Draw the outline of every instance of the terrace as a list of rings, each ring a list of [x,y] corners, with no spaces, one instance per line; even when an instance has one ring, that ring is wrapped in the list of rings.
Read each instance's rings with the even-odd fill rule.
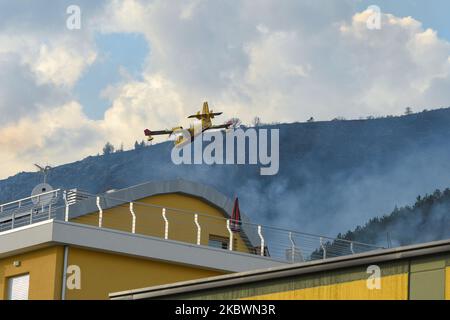
[[[159,241],[176,241],[196,246],[211,247],[247,255],[258,256],[284,263],[292,263],[332,258],[375,250],[384,249],[379,246],[318,235],[253,223],[244,217],[240,222],[227,218],[219,218],[203,212],[195,212],[152,204],[138,200],[132,201],[122,193],[117,192],[94,195],[76,190],[63,191],[59,189],[0,205],[0,236],[6,231],[50,220],[69,223],[74,226],[90,225],[90,230],[97,229],[116,231],[155,238]],[[242,241],[235,240],[238,235]]]

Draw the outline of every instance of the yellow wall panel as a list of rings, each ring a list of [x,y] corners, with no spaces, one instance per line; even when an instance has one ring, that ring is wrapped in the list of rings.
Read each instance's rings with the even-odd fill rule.
[[[139,202],[169,208],[175,208],[193,212],[187,213],[167,208],[166,213],[169,223],[169,239],[192,243],[197,243],[197,228],[194,221],[194,213],[202,213],[199,217],[199,223],[201,227],[201,245],[208,245],[209,234],[228,238],[229,234],[226,225],[226,220],[224,214],[221,210],[198,198],[182,194],[173,193],[151,196],[137,201]],[[136,233],[164,238],[164,221],[162,217],[162,208],[146,206],[134,203],[134,211],[136,215]],[[129,232],[132,230],[132,216],[129,210],[129,204],[125,204],[120,206],[104,210],[103,216],[102,227],[113,229]],[[71,219],[72,222],[98,226],[98,212]],[[235,246],[234,250],[242,252],[250,252],[248,246],[238,233],[235,233]]]
[[[29,292],[29,299],[35,300],[50,299],[60,299],[62,273],[63,249],[60,245],[55,247],[38,250],[5,258],[0,260],[0,299],[6,299],[8,278],[11,277],[29,273],[30,277]],[[14,261],[20,261],[20,266],[16,267],[13,265]]]
[[[445,290],[445,298],[446,300],[450,300],[450,267],[446,267],[445,274],[445,283],[446,281]]]
[[[223,272],[203,269],[151,260],[140,259],[132,257],[93,251],[70,247],[69,252],[68,266],[75,265],[79,267],[81,272],[81,289],[71,289],[66,291],[66,299],[108,299],[108,293],[171,283],[201,278],[223,274]]]
[[[255,300],[308,300],[406,300],[408,297],[408,274],[403,274],[387,276],[381,278],[381,289],[375,289],[371,290],[367,288],[366,280],[360,280],[329,285],[274,293],[245,298]]]

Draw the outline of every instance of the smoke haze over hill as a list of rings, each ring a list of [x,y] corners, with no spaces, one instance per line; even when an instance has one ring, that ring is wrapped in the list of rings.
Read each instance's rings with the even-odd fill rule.
[[[307,232],[333,235],[366,223],[369,219],[392,211],[395,206],[404,206],[413,202],[417,196],[450,186],[450,109],[442,109],[407,116],[367,120],[340,120],[324,122],[298,123],[263,126],[280,129],[280,172],[273,176],[260,176],[259,165],[175,165],[170,161],[171,141],[140,149],[115,153],[104,156],[93,156],[77,162],[54,168],[48,178],[53,187],[68,188],[78,188],[94,193],[101,193],[113,188],[117,189],[151,180],[187,179],[211,185],[228,196],[239,196],[241,208],[253,221]],[[0,182],[0,203],[30,195],[32,188],[43,179],[38,173],[21,173]],[[444,234],[439,229],[443,225],[430,223],[429,234]],[[411,233],[416,229],[405,227],[402,232]]]

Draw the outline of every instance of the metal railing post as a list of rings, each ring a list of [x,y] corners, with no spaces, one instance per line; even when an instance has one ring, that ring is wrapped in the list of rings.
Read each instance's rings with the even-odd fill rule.
[[[98,195],[96,199],[96,204],[99,211],[99,216],[98,225],[100,229],[102,226],[103,215],[103,211],[101,207],[100,201],[100,197]]]
[[[133,206],[133,202],[130,202],[130,212],[132,216],[132,233],[135,233],[136,221],[136,217]]]
[[[15,212],[13,212],[12,215],[11,229],[15,228],[14,227],[15,221]]]
[[[198,221],[198,214],[195,214],[194,217],[194,221],[197,227],[197,245],[200,245],[201,243],[201,227]]]
[[[353,245],[353,242],[350,242],[350,252],[351,250],[352,254],[356,254],[355,253]]]
[[[326,249],[323,243],[323,239],[324,238],[320,237],[320,245],[323,251],[323,259],[326,259]]]
[[[227,219],[226,222],[226,226],[229,233],[229,250],[232,251],[233,249],[233,233],[230,227],[230,219]]]
[[[50,202],[48,209],[49,210],[48,219],[50,220],[51,219],[51,215],[52,203]]]
[[[162,210],[162,216],[164,220],[165,224],[164,239],[168,240],[169,226],[169,222],[166,216],[166,210],[164,207]]]
[[[30,209],[30,219],[29,224],[31,225],[32,224],[33,214],[33,209]]]
[[[263,235],[262,234],[262,229],[261,225],[258,225],[258,234],[260,238],[261,242],[260,255],[263,256],[264,256],[264,250],[265,252],[264,248],[265,244]]]
[[[64,189],[63,196],[65,203],[65,217],[64,219],[67,223],[69,219],[69,205],[67,197],[67,191],[65,190]]]
[[[292,232],[289,232],[289,239],[291,243],[291,259],[293,263],[295,260],[295,242],[293,240],[292,236]]]

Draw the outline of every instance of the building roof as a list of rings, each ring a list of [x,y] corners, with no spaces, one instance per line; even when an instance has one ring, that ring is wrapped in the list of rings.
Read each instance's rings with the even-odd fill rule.
[[[0,258],[57,244],[77,246],[99,251],[112,252],[144,258],[184,264],[209,269],[234,272],[264,267],[281,265],[285,263],[267,257],[193,244],[184,242],[137,234],[64,221],[65,206],[55,206],[55,215],[45,213],[46,220],[25,225],[18,225],[6,231],[0,232]],[[223,212],[225,217],[230,217],[234,202],[218,191],[208,186],[180,179],[168,181],[153,181],[99,195],[101,204],[103,210],[155,195],[178,193],[198,198]],[[96,196],[89,196],[69,206],[69,219],[97,212]],[[20,203],[9,212],[5,211],[2,218],[6,220],[14,215],[16,219],[21,216],[20,209],[23,208],[26,222],[30,220],[26,215],[30,214],[29,207],[21,207]],[[250,240],[251,230],[247,233],[242,226],[243,231]],[[249,222],[248,217],[241,215],[242,221]]]
[[[122,189],[109,192],[99,195],[101,199],[101,205],[103,209],[108,209],[126,203],[131,202],[148,197],[156,195],[175,193],[185,194],[191,196],[196,197],[205,201],[222,211],[226,217],[231,217],[234,201],[212,187],[202,184],[182,179],[162,181],[151,181]],[[89,198],[71,207],[70,214],[70,218],[74,218],[97,211],[96,198]],[[242,222],[249,222],[248,216],[241,213]]]
[[[155,195],[177,193],[192,196],[200,199],[219,209],[227,218],[231,218],[234,203],[234,199],[229,198],[212,187],[202,184],[182,179],[162,181],[151,181],[122,189],[108,192],[100,195],[100,203],[103,210]],[[95,197],[91,197],[70,206],[69,220],[88,214],[93,213],[98,211]],[[253,246],[259,244],[259,238],[255,230],[250,227],[250,219],[241,210],[241,220],[243,223],[241,228],[246,237]],[[57,214],[58,218],[63,219],[64,215],[64,208],[61,208]]]
[[[254,283],[256,282],[300,275],[346,268],[401,260],[416,257],[448,253],[450,252],[450,240],[444,240],[426,243],[406,246],[389,249],[384,249],[322,260],[299,263],[245,272],[240,272],[222,276],[211,277],[197,280],[187,281],[164,285],[113,293],[109,294],[111,299],[139,299],[162,298],[168,298],[185,293],[199,292],[238,285]]]
[[[230,272],[235,272],[283,265],[284,263],[265,257],[201,245],[196,245],[184,242],[137,234],[87,225],[56,220],[47,220],[6,231],[0,233],[0,258],[6,257],[55,245],[66,245],[79,247],[97,251],[121,254],[144,259],[156,260],[214,270],[220,270]]]
[[[201,199],[221,211],[225,217],[231,218],[234,201],[210,186],[182,179],[174,179],[176,180],[158,181],[151,181],[118,190],[112,190],[102,194],[99,194],[101,206],[104,210],[141,199],[156,195],[176,193],[183,194]],[[69,218],[71,219],[98,211],[95,195],[89,195],[85,192],[86,197],[70,206],[70,211]],[[23,199],[11,202],[11,204],[17,202],[19,205],[8,210],[8,204],[0,204],[0,220],[5,221],[11,218],[14,213],[16,217],[21,215],[20,204]],[[64,218],[65,210],[61,202],[61,196],[62,192],[58,192],[58,198],[54,201],[57,211],[56,216],[61,219]],[[23,215],[28,215],[31,203],[30,198],[25,198],[30,204],[25,207],[22,203]],[[241,221],[249,224],[250,220],[245,214],[241,212]],[[60,191],[55,189],[53,192]]]

